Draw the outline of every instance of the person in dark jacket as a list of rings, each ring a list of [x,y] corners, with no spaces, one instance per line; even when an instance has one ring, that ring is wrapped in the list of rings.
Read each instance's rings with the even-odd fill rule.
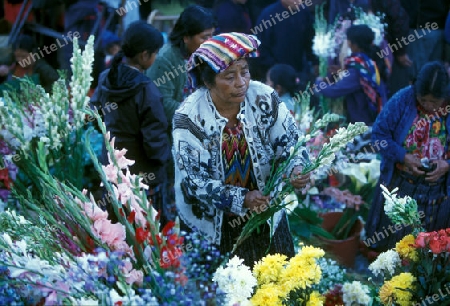
[[[162,103],[162,97],[157,87],[144,73],[153,63],[159,50],[163,44],[163,38],[160,32],[142,20],[130,24],[123,37],[122,49],[114,58],[110,69],[104,71],[100,76],[99,85],[91,99],[91,106],[101,110],[107,130],[111,133],[111,138],[115,136],[115,144],[118,149],[127,148],[126,158],[136,161],[130,168],[131,174],[141,174],[144,178],[143,182],[149,186],[149,196],[154,206],[160,213],[160,220],[163,225],[171,218],[167,214],[167,209],[164,205],[166,177],[166,170],[165,166],[172,158],[167,132],[168,123],[164,111]],[[104,164],[108,163],[107,155],[104,147],[102,159]],[[111,107],[112,103],[117,103],[117,107]]]
[[[248,8],[244,5],[248,0],[224,0],[217,3],[215,7],[215,14],[217,21],[218,28],[216,31],[217,34],[223,33],[236,32],[251,34],[251,28],[252,24],[249,13]]]

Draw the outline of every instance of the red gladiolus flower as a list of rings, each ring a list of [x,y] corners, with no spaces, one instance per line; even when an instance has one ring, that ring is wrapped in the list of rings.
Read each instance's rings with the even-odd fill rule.
[[[149,231],[145,231],[144,229],[139,227],[139,228],[136,229],[136,240],[141,244],[146,240],[149,233]]]
[[[135,217],[136,213],[135,211],[132,211],[127,218],[127,220],[129,223],[133,223],[135,221]]]
[[[156,235],[156,239],[158,244],[158,246],[162,244],[162,238],[158,235]],[[149,237],[149,241],[150,245],[154,246],[154,243],[153,238],[150,234]]]
[[[173,221],[169,221],[164,227],[162,231],[162,233],[164,236],[168,236],[170,233],[171,235],[171,231],[175,225],[175,222]]]

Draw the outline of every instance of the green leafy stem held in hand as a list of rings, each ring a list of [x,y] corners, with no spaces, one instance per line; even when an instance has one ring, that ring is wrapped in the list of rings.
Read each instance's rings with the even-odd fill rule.
[[[234,247],[232,253],[246,239],[248,238],[253,231],[270,219],[272,230],[274,225],[274,214],[285,208],[288,204],[283,202],[284,197],[291,193],[295,190],[286,174],[293,169],[290,169],[292,160],[300,158],[305,162],[302,169],[301,175],[307,174],[315,170],[320,167],[331,164],[335,158],[335,153],[344,147],[357,136],[367,131],[368,127],[362,122],[351,124],[346,128],[340,128],[330,141],[331,142],[325,144],[315,160],[310,161],[304,148],[306,142],[316,135],[320,129],[326,126],[332,120],[338,120],[339,116],[334,114],[325,114],[323,118],[317,121],[311,131],[310,135],[300,136],[298,141],[294,147],[290,149],[290,153],[289,157],[278,165],[273,164],[270,176],[262,193],[266,196],[274,193],[269,203],[269,207],[264,211],[257,214],[253,214],[244,227]]]

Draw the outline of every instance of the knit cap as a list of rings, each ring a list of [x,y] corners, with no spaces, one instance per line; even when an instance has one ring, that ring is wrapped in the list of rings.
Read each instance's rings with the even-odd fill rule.
[[[232,32],[230,33],[224,33],[213,37],[204,42],[200,46],[190,57],[188,65],[188,70],[192,70],[202,62],[206,62],[216,73],[220,73],[229,67],[235,61],[245,57],[256,57],[260,54],[257,50],[261,42],[253,35],[244,34],[242,33]]]

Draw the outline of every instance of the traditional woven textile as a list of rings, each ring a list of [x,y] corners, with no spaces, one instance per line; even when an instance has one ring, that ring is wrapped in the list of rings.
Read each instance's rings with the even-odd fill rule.
[[[206,62],[216,73],[220,73],[229,67],[236,60],[246,57],[257,57],[259,54],[257,50],[261,42],[254,36],[240,33],[233,32],[231,33],[226,33],[215,36],[201,44],[199,48],[192,54],[189,61],[188,70],[192,70],[202,62]]]
[[[369,104],[369,108],[377,113],[381,112],[382,104],[381,97],[379,93],[379,86],[381,82],[379,72],[373,60],[369,58],[366,54],[362,53],[353,53],[351,57],[346,58],[345,63],[345,68],[352,68],[358,70],[360,74],[360,82],[364,92],[368,98]]]

